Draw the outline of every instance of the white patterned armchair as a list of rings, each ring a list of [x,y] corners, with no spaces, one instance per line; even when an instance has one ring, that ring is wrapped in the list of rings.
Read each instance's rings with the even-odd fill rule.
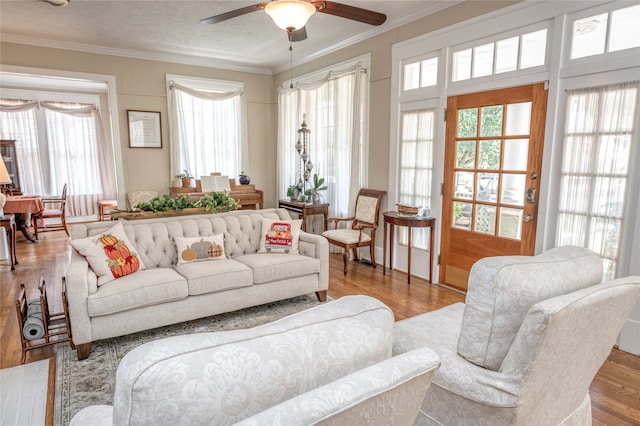
[[[163,339],[142,345],[127,354],[117,368],[114,406],[91,406],[80,411],[71,421],[71,425],[221,425],[236,424],[261,426],[266,425],[412,425],[440,359],[432,350],[421,348],[392,358],[394,315],[386,306],[377,300],[366,296],[348,296],[253,329],[187,335]]]
[[[534,257],[510,256],[486,258],[477,262],[471,270],[466,301],[396,323],[394,355],[422,347],[430,347],[441,357],[441,366],[434,375],[432,385],[422,405],[415,425],[590,425],[592,421],[589,387],[595,375],[608,356],[624,323],[640,296],[640,277],[630,277],[601,283],[602,261],[594,252],[578,247],[559,247]]]

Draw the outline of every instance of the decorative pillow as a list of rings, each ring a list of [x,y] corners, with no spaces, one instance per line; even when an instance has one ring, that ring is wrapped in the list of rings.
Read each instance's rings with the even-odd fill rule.
[[[85,257],[91,268],[95,272],[98,277],[98,286],[146,268],[142,261],[136,253],[135,247],[126,235],[122,224],[118,223],[101,234],[80,239],[74,239],[70,241],[70,245],[81,255]]]
[[[212,236],[184,237],[175,237],[174,240],[178,255],[177,264],[182,264],[199,261],[227,259],[224,248],[224,234],[217,234]]]
[[[259,253],[266,253],[271,252],[295,254],[298,253],[298,243],[302,220],[277,220],[263,219]]]

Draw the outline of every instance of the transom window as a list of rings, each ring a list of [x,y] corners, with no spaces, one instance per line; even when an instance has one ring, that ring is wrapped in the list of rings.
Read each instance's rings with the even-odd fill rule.
[[[406,63],[403,67],[403,89],[404,91],[433,86],[437,85],[438,58],[436,57]]]
[[[486,76],[535,67],[545,65],[547,38],[547,28],[538,30],[454,51],[452,58],[452,71],[451,80],[455,82]]]
[[[612,11],[605,12],[574,20],[572,26],[572,37],[570,59],[574,59],[591,56],[633,48],[640,47],[640,5],[636,5]]]

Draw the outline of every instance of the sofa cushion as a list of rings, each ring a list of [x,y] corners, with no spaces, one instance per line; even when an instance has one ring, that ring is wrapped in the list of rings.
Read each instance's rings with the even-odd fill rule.
[[[188,296],[187,280],[171,268],[155,268],[139,271],[103,285],[96,292],[89,295],[87,300],[89,316],[93,317],[110,314],[182,299]]]
[[[176,245],[177,257],[177,264],[201,261],[216,260],[226,259],[224,248],[224,234],[217,234],[210,236],[186,237],[174,237],[174,241]]]
[[[459,354],[472,363],[494,370],[499,369],[529,309],[540,301],[600,283],[602,275],[602,261],[596,253],[582,247],[566,246],[552,249],[538,256],[503,256],[484,258],[475,263],[470,272],[468,289],[458,349]]]
[[[178,273],[186,278],[188,283],[189,296],[211,293],[235,288],[251,286],[253,282],[253,274],[250,268],[234,260],[226,259],[213,262],[197,262],[178,265],[174,268]]]
[[[260,254],[245,255],[237,257],[235,260],[249,267],[253,272],[253,280],[254,284],[262,284],[292,278],[320,273],[320,260],[316,258],[312,258],[298,254],[294,255],[279,253],[272,253],[268,255]]]
[[[281,253],[298,254],[298,243],[302,220],[279,220],[263,219],[262,224],[260,244],[260,253]]]
[[[98,287],[111,281],[128,275],[140,270],[144,270],[145,266],[138,255],[135,247],[126,234],[121,223],[117,224],[97,235],[71,240],[70,244],[80,255],[84,256],[91,267],[98,277]]]

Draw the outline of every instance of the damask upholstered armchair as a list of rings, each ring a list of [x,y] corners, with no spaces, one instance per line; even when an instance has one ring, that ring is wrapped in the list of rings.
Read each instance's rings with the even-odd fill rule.
[[[441,366],[435,373],[431,388],[424,399],[416,425],[590,425],[592,421],[589,388],[594,377],[608,356],[624,323],[640,296],[640,277],[629,277],[601,283],[602,261],[594,252],[578,247],[558,247],[537,256],[506,256],[481,259],[472,267],[466,301],[396,323],[394,347],[395,355],[424,346],[433,350],[441,357]]]
[[[354,259],[359,260],[357,249],[361,247],[369,247],[372,264],[374,268],[376,267],[375,256],[375,235],[378,225],[378,221],[381,201],[386,192],[384,191],[362,188],[359,192],[356,200],[354,216],[345,218],[329,218],[328,223],[329,227],[334,223],[334,229],[329,229],[322,234],[330,243],[344,249],[343,257],[344,263],[344,274],[347,274],[350,255],[350,250],[353,250]],[[350,228],[340,228],[340,222],[351,222]]]

